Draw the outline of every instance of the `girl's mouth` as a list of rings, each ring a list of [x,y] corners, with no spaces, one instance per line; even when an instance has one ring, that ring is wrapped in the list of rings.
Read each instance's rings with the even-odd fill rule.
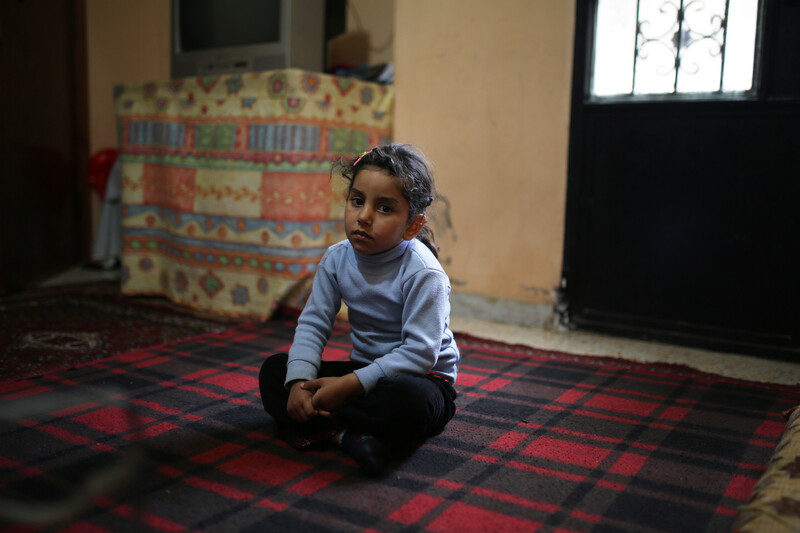
[[[351,232],[351,237],[352,237],[359,240],[370,240],[373,238],[364,232],[359,230],[358,230]]]

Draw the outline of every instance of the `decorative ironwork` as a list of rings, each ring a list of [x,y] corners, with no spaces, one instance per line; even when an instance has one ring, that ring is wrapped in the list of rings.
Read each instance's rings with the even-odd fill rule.
[[[672,92],[679,92],[679,83],[682,74],[695,75],[699,74],[703,68],[719,69],[718,84],[716,90],[721,90],[725,66],[725,51],[729,1],[717,2],[716,10],[706,2],[699,0],[665,1],[658,8],[658,12],[663,14],[657,28],[654,19],[642,20],[642,6],[648,0],[638,0],[637,5],[637,15],[636,42],[634,58],[633,93],[637,92],[637,70],[641,67],[640,62],[647,62],[657,49],[668,52],[669,56],[662,54],[666,59],[658,64],[653,70],[660,76],[673,76]],[[700,48],[700,43],[705,43],[708,52],[709,62],[701,64],[702,54],[693,54],[689,60],[690,52],[696,48]],[[709,87],[702,89],[707,91]]]

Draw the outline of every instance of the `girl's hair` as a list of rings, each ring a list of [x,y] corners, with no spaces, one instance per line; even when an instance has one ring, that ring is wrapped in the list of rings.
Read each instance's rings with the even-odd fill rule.
[[[359,171],[367,167],[373,167],[381,169],[398,180],[404,197],[409,205],[409,221],[414,217],[421,214],[425,214],[427,208],[436,198],[435,186],[430,165],[426,158],[416,147],[406,144],[393,143],[376,147],[360,156],[341,160],[335,168],[348,183],[348,194]],[[426,223],[417,236],[433,253],[438,258],[439,246],[436,244],[433,231]]]

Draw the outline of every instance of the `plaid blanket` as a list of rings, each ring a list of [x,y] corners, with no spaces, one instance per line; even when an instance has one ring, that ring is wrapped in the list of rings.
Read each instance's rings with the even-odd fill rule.
[[[626,531],[728,531],[769,460],[785,425],[780,413],[798,403],[798,390],[786,387],[734,381],[681,368],[575,356],[489,342],[461,335],[457,337],[464,357],[457,385],[459,411],[446,430],[378,479],[364,478],[355,463],[336,449],[299,453],[274,437],[272,422],[261,406],[256,378],[265,356],[289,348],[294,320],[274,320],[259,325],[248,324],[164,346],[123,354],[76,369],[0,385],[0,410],[3,416],[0,438],[0,531],[18,531],[23,523],[65,531],[339,531]],[[335,360],[348,357],[348,328],[338,326],[324,356]]]

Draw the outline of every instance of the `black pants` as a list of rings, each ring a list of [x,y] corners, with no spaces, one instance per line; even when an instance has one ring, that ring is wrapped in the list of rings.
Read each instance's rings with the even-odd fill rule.
[[[264,408],[275,420],[278,426],[300,433],[318,433],[323,425],[332,424],[373,436],[381,440],[391,452],[406,453],[419,446],[428,438],[441,433],[454,414],[456,409],[454,401],[457,395],[452,385],[445,379],[431,375],[418,376],[404,375],[381,379],[368,394],[351,398],[334,411],[332,418],[318,417],[306,423],[300,423],[292,419],[286,411],[289,392],[284,385],[288,355],[283,352],[270,357],[263,363],[259,377],[260,391]],[[350,361],[322,361],[317,377],[341,377],[367,365]]]

